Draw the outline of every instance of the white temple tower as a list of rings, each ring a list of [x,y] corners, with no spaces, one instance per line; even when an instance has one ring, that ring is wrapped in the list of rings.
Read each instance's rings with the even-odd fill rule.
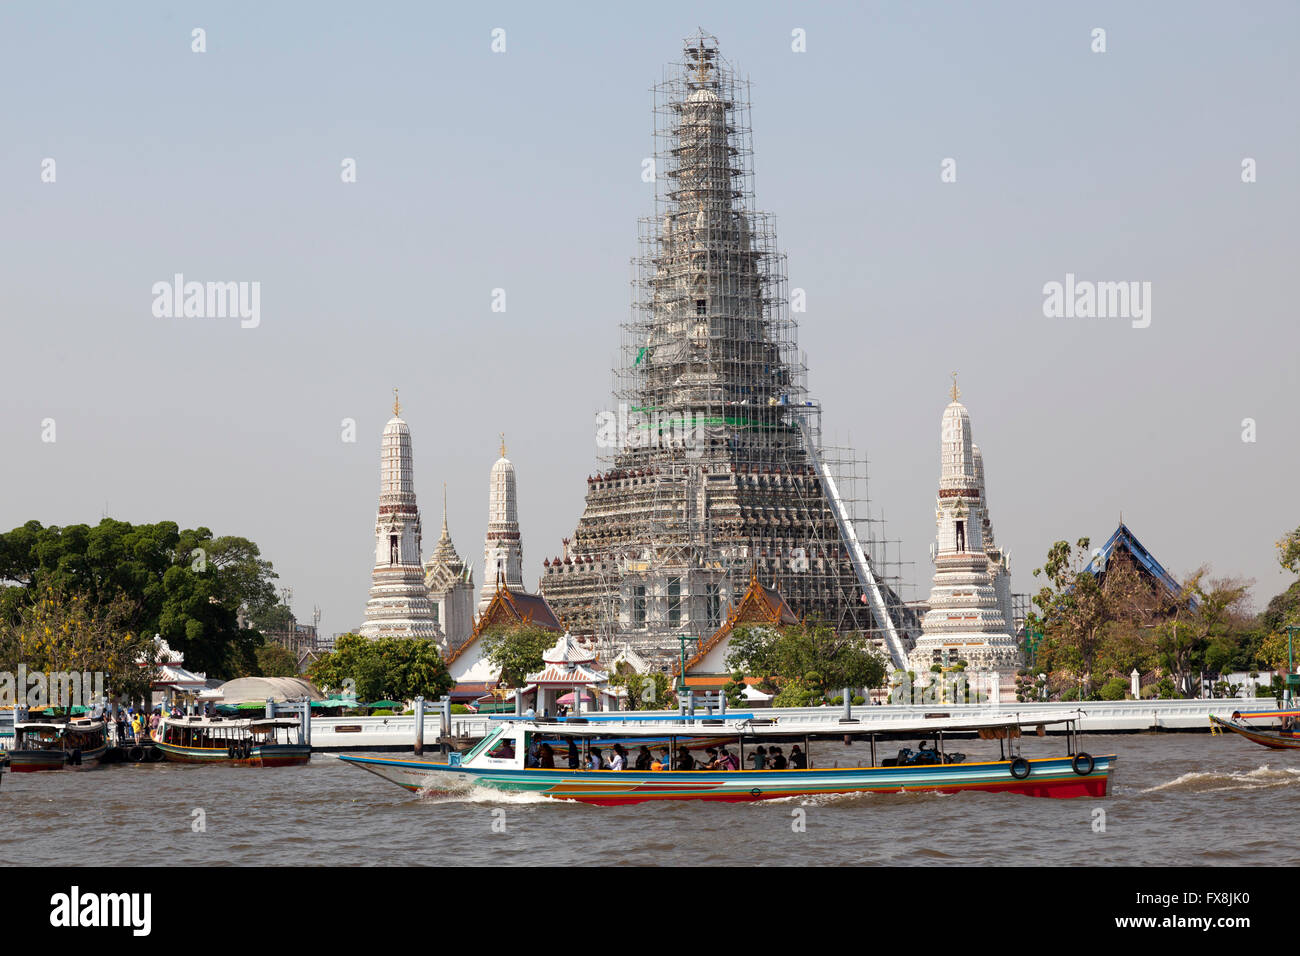
[[[421,523],[414,490],[411,434],[407,423],[399,417],[400,405],[395,396],[394,416],[386,425],[382,436],[381,487],[375,532],[376,547],[371,589],[360,634],[368,638],[395,637],[435,639],[439,633],[421,565]]]
[[[489,520],[485,541],[484,576],[477,611],[479,616],[486,610],[496,592],[499,576],[507,588],[522,590],[522,552],[517,510],[516,472],[512,463],[506,456],[506,445],[502,434],[499,459],[493,464],[490,475]]]
[[[965,659],[970,669],[1010,671],[1019,665],[1019,650],[1009,616],[1009,582],[997,583],[1007,570],[1000,551],[995,549],[987,516],[982,459],[972,441],[969,412],[958,400],[960,394],[954,381],[951,400],[942,417],[941,476],[936,509],[937,539],[934,551],[935,574],[928,610],[922,622],[922,633],[909,659],[917,672],[928,671],[933,664],[941,663],[945,649],[950,663]],[[987,548],[996,551],[998,560],[992,563]]]
[[[444,485],[443,519],[441,533],[436,549],[424,566],[426,583],[433,606],[435,618],[446,640],[445,650],[449,652],[464,644],[471,635],[474,623],[474,592],[472,567],[460,558],[451,540],[447,522],[446,490]]]

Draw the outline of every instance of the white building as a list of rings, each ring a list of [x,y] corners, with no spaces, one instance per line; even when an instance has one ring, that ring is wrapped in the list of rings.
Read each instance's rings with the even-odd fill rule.
[[[444,651],[450,653],[470,639],[474,624],[474,591],[472,567],[460,558],[450,538],[447,520],[446,491],[444,487],[443,519],[440,538],[433,554],[424,565],[425,581],[433,607],[434,615],[445,639]]]
[[[522,551],[517,509],[516,469],[506,455],[504,437],[502,435],[499,459],[492,466],[490,477],[489,521],[485,537],[484,574],[477,611],[480,616],[486,611],[498,589],[498,580],[509,590],[523,590],[522,571]]]
[[[954,381],[951,403],[945,408],[942,420],[941,477],[936,508],[937,539],[932,551],[935,567],[933,587],[922,625],[922,633],[909,659],[916,672],[927,672],[934,663],[965,661],[971,670],[1013,671],[1019,666],[1020,654],[1010,614],[1010,598],[1005,557],[995,548],[987,515],[982,459],[972,442],[970,417]]]
[[[396,637],[435,639],[440,636],[421,563],[421,523],[414,490],[411,434],[407,423],[399,417],[400,404],[394,399],[394,417],[385,425],[381,448],[381,487],[375,531],[375,553],[372,581],[363,624],[358,633],[367,638]]]

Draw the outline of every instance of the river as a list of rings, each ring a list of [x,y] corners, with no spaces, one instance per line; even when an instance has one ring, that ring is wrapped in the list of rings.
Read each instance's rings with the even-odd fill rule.
[[[1084,750],[1119,755],[1108,798],[1062,800],[984,793],[867,795],[797,798],[751,804],[669,802],[600,808],[537,797],[484,794],[466,798],[417,796],[322,753],[304,767],[267,769],[151,764],[107,766],[90,770],[16,775],[6,772],[0,790],[0,863],[50,865],[326,865],[330,866],[499,864],[604,865],[850,864],[979,865],[1300,865],[1300,828],[1295,821],[1300,791],[1300,752],[1273,752],[1230,736],[1173,734],[1085,735]],[[824,743],[814,746],[815,763],[853,765],[856,748]],[[1063,738],[1025,739],[1026,756],[1060,754]],[[997,755],[996,742],[950,741],[973,759]]]

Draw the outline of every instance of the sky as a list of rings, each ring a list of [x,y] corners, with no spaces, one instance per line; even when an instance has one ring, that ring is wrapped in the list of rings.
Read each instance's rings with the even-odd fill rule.
[[[1299,524],[1294,489],[1299,459],[1294,278],[1300,205],[1300,7],[1293,3],[686,4],[6,3],[0,6],[0,304],[0,526],[166,520],[252,538],[275,567],[301,620],[319,606],[326,634],[360,624],[370,583],[381,433],[397,386],[411,431],[427,555],[436,541],[445,481],[452,538],[481,585],[489,474],[503,431],[518,474],[526,585],[531,587],[580,517],[587,476],[597,469],[595,414],[609,407],[639,219],[653,211],[653,188],[640,175],[653,146],[652,86],[701,27],[752,86],[757,207],[773,214],[791,285],[807,294],[799,332],[826,438],[870,458],[872,507],[901,548],[912,599],[928,593],[942,413],[955,370],[984,458],[996,539],[1011,552],[1013,590],[1028,591],[1052,541],[1088,536],[1098,546],[1122,520],[1175,576],[1200,567],[1254,579],[1257,606],[1287,586],[1273,543]],[[1046,317],[1045,286],[1076,281],[1151,283],[1148,317]],[[186,281],[260,283],[257,322],[158,312],[154,285]]]

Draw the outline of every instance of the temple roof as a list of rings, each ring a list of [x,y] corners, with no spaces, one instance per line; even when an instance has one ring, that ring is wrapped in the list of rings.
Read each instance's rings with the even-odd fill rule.
[[[497,590],[487,608],[476,622],[470,638],[447,657],[448,664],[456,660],[485,633],[493,628],[532,625],[543,629],[562,633],[564,628],[543,595],[507,588],[498,577]]]
[[[1141,568],[1174,595],[1181,594],[1182,586],[1154,557],[1141,543],[1122,520],[1116,530],[1094,556],[1084,570],[1091,574],[1104,576],[1107,565],[1117,550],[1124,552],[1131,556]]]
[[[726,620],[716,632],[701,645],[699,651],[687,661],[686,668],[688,672],[703,660],[719,643],[728,638],[737,625],[753,623],[775,626],[799,625],[799,618],[776,589],[759,583],[756,570],[751,575],[750,584],[740,601],[731,608]],[[680,672],[680,665],[674,665],[674,673]]]

